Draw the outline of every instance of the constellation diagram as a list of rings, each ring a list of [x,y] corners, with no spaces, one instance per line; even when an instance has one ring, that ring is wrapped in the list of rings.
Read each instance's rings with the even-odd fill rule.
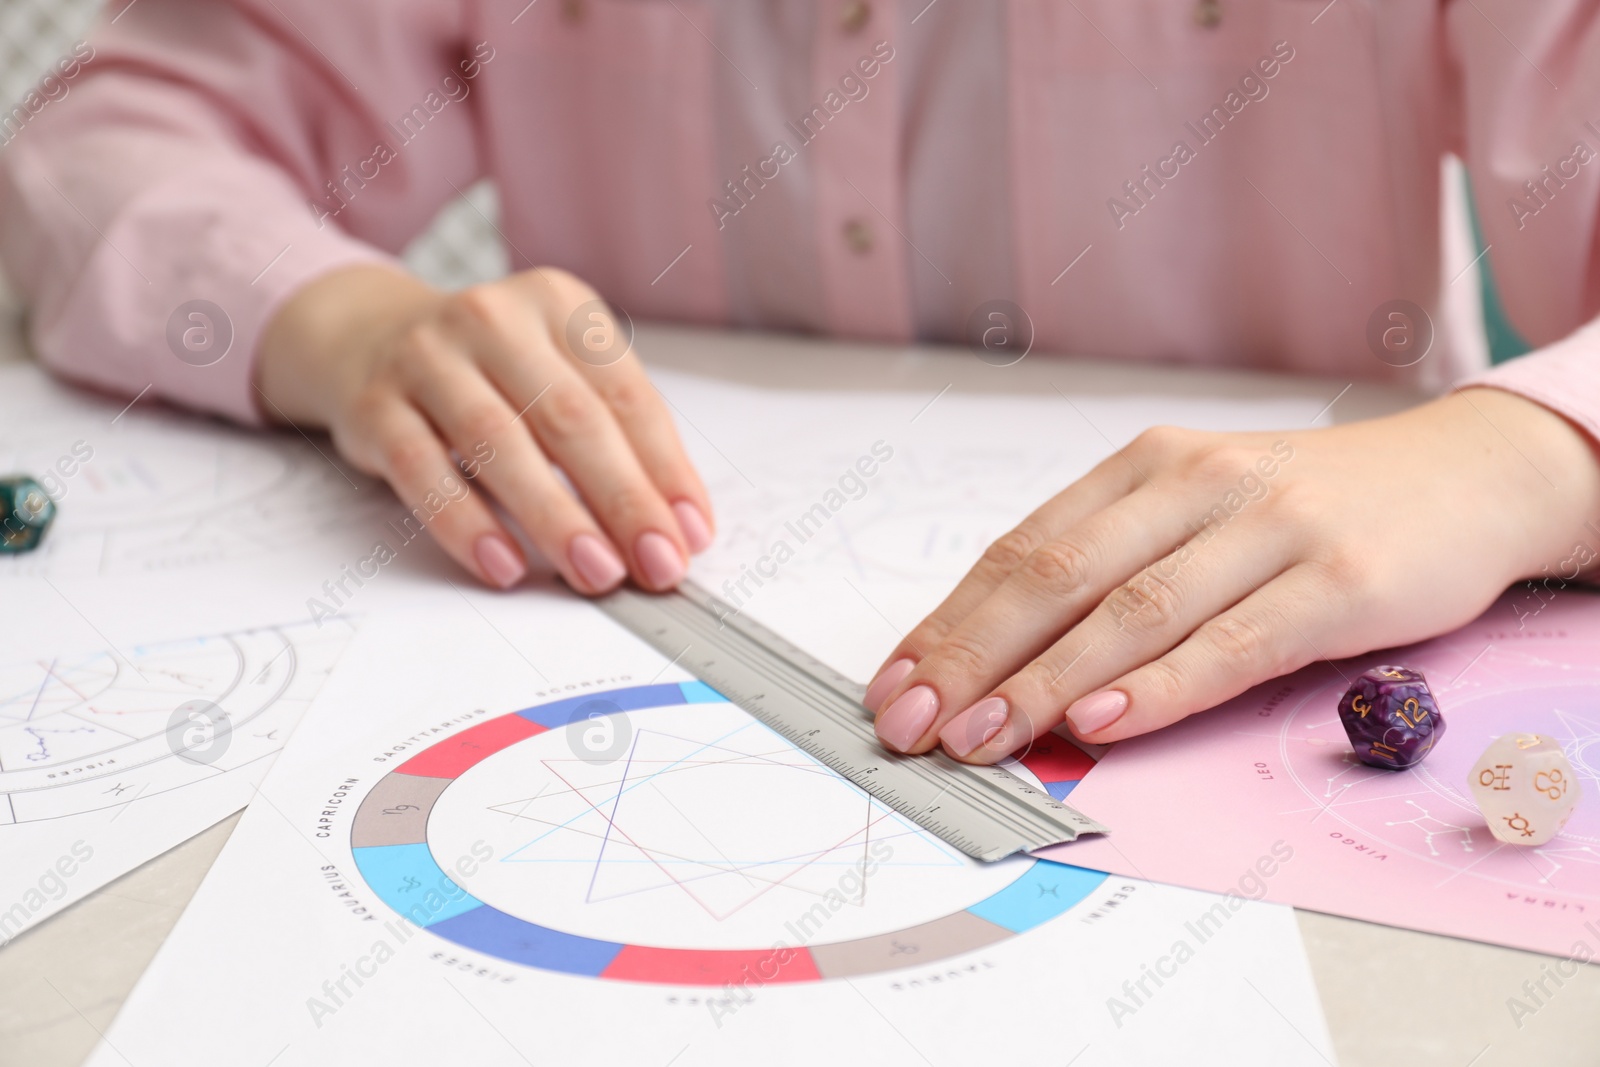
[[[1434,843],[1435,837],[1454,835],[1459,835],[1458,845],[1463,852],[1473,852],[1473,845],[1470,827],[1451,823],[1433,815],[1425,808],[1414,800],[1407,798],[1405,804],[1416,811],[1416,815],[1412,819],[1387,821],[1384,825],[1392,827],[1403,825],[1415,826],[1422,833],[1424,846],[1428,848],[1430,855],[1436,856],[1441,855]]]

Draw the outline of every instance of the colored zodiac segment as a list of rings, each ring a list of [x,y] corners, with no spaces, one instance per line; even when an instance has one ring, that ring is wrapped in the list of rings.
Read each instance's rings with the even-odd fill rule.
[[[966,909],[893,933],[807,947],[731,949],[672,948],[622,943],[567,933],[509,914],[470,895],[438,864],[427,843],[428,816],[447,787],[482,760],[521,741],[588,716],[683,705],[727,702],[721,694],[698,681],[631,687],[559,700],[479,723],[425,749],[379,781],[363,801],[352,825],[352,851],[361,876],[384,903],[434,934],[470,950],[546,971],[626,981],[708,986],[750,980],[772,983],[842,978],[905,966],[911,944],[919,964],[969,952],[1024,932],[1057,917],[1092,893],[1106,877],[1103,873],[1045,861],[1028,861],[1015,881]],[[1094,762],[1077,748],[1054,738],[1023,761],[1055,797],[1065,796]]]

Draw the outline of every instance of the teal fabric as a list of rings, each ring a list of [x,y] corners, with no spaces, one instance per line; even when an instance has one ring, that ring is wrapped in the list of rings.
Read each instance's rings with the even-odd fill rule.
[[[1495,284],[1491,256],[1483,255],[1479,262],[1481,298],[1491,364],[1500,364],[1530,351],[1531,347],[1514,328],[1507,317]],[[1483,233],[1476,202],[1470,180],[1463,176],[1465,191],[1477,254],[1482,255],[1485,248]]]

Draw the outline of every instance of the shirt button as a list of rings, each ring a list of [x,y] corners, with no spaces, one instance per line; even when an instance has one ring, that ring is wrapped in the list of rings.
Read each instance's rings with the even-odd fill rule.
[[[1222,12],[1220,0],[1198,0],[1194,12],[1195,22],[1203,28],[1214,28],[1219,25],[1222,19]]]
[[[849,0],[841,10],[840,26],[846,33],[854,33],[859,31],[869,22],[871,15],[870,5],[862,0]]]
[[[866,254],[873,248],[873,235],[871,229],[863,222],[859,220],[850,220],[843,226],[843,237],[848,247],[857,254]]]

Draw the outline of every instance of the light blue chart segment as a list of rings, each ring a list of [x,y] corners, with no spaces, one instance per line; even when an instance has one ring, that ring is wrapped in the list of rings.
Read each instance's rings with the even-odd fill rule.
[[[690,704],[709,703],[723,703],[728,702],[725,696],[702,681],[695,680],[678,684],[685,702]]]
[[[352,850],[356,864],[364,880],[390,908],[420,926],[427,927],[482,906],[481,902],[457,886],[434,860],[425,843],[357,847]]]
[[[1061,915],[1097,889],[1108,877],[1107,873],[1036,859],[1029,869],[1015,881],[998,892],[966,910],[972,914],[1014,933],[1022,933]]]

